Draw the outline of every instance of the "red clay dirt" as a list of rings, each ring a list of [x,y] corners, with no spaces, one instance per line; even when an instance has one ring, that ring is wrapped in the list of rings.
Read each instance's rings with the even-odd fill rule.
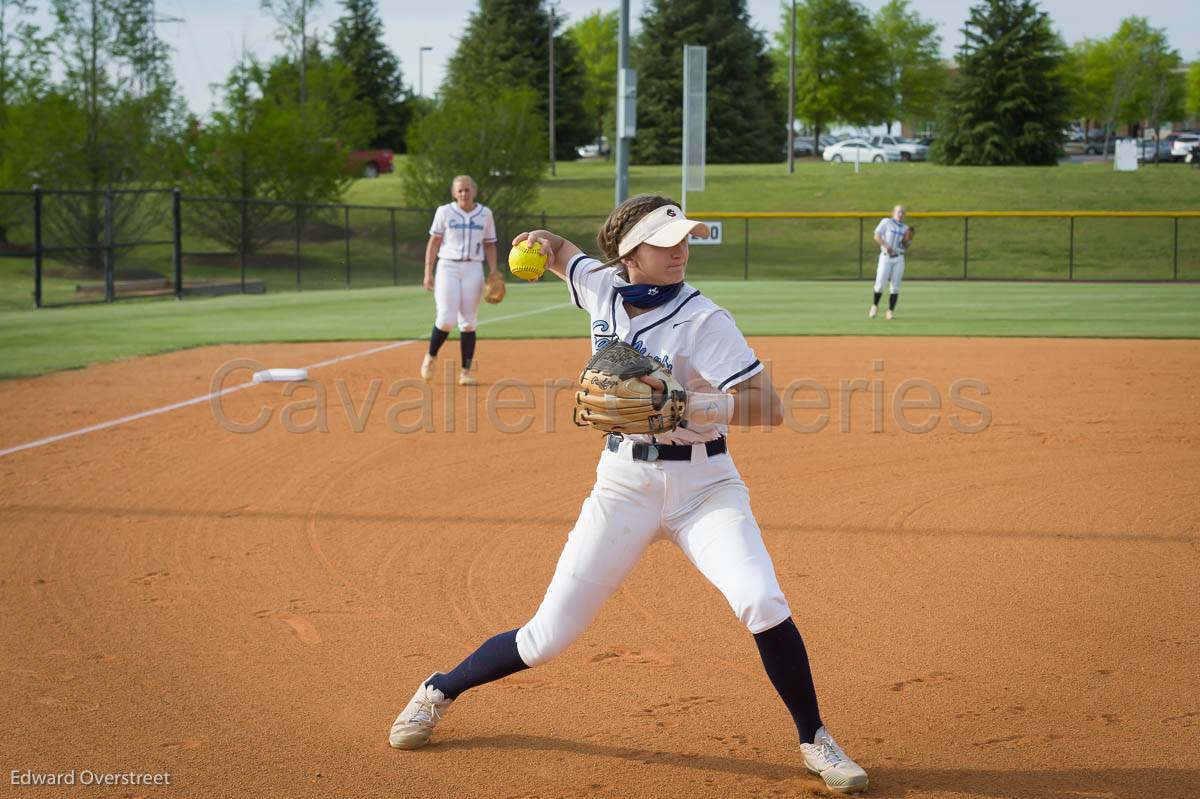
[[[601,439],[570,424],[568,390],[546,407],[543,381],[574,377],[587,355],[586,341],[482,341],[475,433],[470,431],[468,390],[436,381],[429,432],[398,433],[389,426],[418,419],[395,405],[413,399],[420,343],[312,370],[326,397],[327,432],[288,432],[281,409],[315,397],[315,385],[250,387],[222,399],[226,420],[246,424],[264,407],[274,413],[259,433],[226,430],[203,403],[0,458],[0,593],[4,607],[0,753],[9,783],[28,772],[170,772],[170,787],[20,787],[12,795],[450,797],[761,797],[823,795],[819,782],[804,772],[791,720],[762,672],[752,640],[722,599],[669,543],[655,544],[586,634],[558,660],[463,696],[422,751],[392,751],[385,740],[392,720],[430,671],[449,668],[487,636],[523,624],[535,609],[592,478]],[[780,387],[805,377],[830,389],[831,422],[820,432],[798,432],[823,411],[796,407],[791,427],[731,434],[731,445],[812,660],[826,723],[869,773],[872,797],[1192,797],[1200,794],[1200,569],[1200,440],[1194,416],[1200,391],[1200,342],[775,337],[752,341]],[[221,364],[245,356],[269,366],[300,366],[370,348],[365,343],[208,348],[0,384],[0,449],[204,394]],[[943,399],[936,426],[925,434],[903,431],[893,415],[892,393],[907,378],[927,379]],[[532,416],[526,432],[500,432],[481,408],[502,376],[536,386],[534,410],[501,410],[502,424]],[[950,385],[970,377],[988,386],[963,392],[991,412],[986,431],[962,433],[950,424],[981,426],[981,413],[950,404]],[[839,380],[883,381],[851,396],[844,433]],[[360,415],[372,380],[379,394],[355,433],[338,381]],[[291,428],[313,421],[314,411],[291,407]],[[908,424],[926,422],[930,409],[912,409]],[[878,396],[883,432],[872,432]]]

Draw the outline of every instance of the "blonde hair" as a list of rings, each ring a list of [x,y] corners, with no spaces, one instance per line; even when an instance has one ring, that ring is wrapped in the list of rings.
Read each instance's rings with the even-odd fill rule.
[[[463,174],[456,176],[452,181],[451,188],[452,192],[455,184],[461,181],[468,182],[476,193],[478,193],[478,185],[470,175]]]
[[[678,205],[675,201],[665,196],[649,194],[640,194],[629,198],[616,207],[610,214],[598,233],[596,239],[597,246],[604,256],[605,260],[604,266],[612,266],[620,263],[619,245],[622,238],[631,230],[633,226],[645,216],[658,208],[669,205]]]

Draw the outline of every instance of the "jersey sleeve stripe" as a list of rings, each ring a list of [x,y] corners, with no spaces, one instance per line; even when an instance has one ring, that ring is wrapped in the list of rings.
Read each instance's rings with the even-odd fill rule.
[[[571,289],[572,297],[574,304],[582,310],[583,306],[580,302],[577,288],[575,282],[575,272],[580,263],[588,257],[585,254],[581,253],[571,260],[568,267],[568,283]]]
[[[718,390],[723,390],[732,382],[747,375],[761,366],[761,361],[756,359],[751,365],[729,377],[717,386]]]

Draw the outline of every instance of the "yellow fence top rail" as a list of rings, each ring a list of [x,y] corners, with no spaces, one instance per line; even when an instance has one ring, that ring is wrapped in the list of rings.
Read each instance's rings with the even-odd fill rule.
[[[913,218],[1169,218],[1200,218],[1200,210],[1188,211],[944,211],[908,212],[907,216]],[[862,219],[876,219],[891,216],[891,211],[873,212],[687,212],[690,218],[706,220],[737,219],[830,219],[839,218]]]

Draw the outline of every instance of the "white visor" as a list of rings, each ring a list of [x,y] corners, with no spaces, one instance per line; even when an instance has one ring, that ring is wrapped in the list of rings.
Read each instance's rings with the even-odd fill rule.
[[[639,220],[629,232],[620,240],[618,253],[620,258],[626,256],[642,243],[663,247],[670,247],[678,244],[690,234],[702,238],[708,238],[708,226],[704,223],[686,218],[678,206],[668,205],[656,209]]]

